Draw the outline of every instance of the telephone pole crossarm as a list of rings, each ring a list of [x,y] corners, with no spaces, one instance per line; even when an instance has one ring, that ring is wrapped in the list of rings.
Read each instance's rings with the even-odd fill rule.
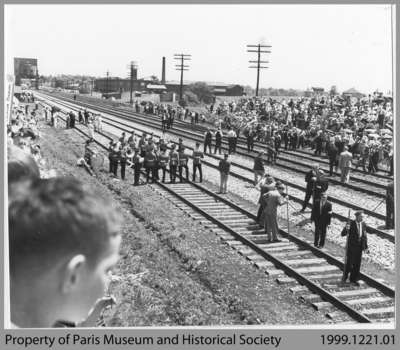
[[[268,69],[268,67],[261,65],[264,64],[269,63],[269,61],[265,61],[261,60],[261,54],[264,53],[270,53],[272,52],[266,49],[273,47],[269,45],[256,44],[258,45],[247,45],[247,52],[254,53],[252,52],[257,53],[257,60],[249,60],[250,65],[251,64],[257,64],[254,66],[249,66],[249,68],[253,68],[257,69],[257,73],[256,90],[255,95],[258,96],[259,88],[260,69]]]
[[[180,77],[180,88],[179,101],[182,101],[183,95],[183,73],[184,71],[188,71],[189,65],[185,64],[186,62],[184,61],[190,61],[191,59],[191,55],[189,54],[174,54],[174,59],[178,61],[175,65],[176,69],[176,70],[181,72]]]

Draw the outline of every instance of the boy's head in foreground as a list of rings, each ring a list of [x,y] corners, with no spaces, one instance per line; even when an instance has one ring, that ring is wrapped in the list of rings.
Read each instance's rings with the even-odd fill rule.
[[[86,318],[95,301],[104,294],[107,281],[107,272],[118,262],[121,237],[118,232],[120,219],[113,208],[101,198],[85,187],[77,179],[64,177],[20,182],[11,187],[9,195],[9,244],[10,266],[11,321],[18,327],[50,327],[58,320],[78,323]]]

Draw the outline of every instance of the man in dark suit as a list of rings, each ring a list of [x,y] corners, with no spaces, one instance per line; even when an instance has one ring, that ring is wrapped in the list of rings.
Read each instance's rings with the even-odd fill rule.
[[[302,207],[301,212],[304,212],[311,197],[313,193],[314,186],[317,179],[317,175],[319,166],[318,164],[314,164],[309,172],[307,172],[305,177],[306,187],[305,199],[304,199]]]
[[[368,250],[366,230],[366,225],[363,221],[363,211],[356,211],[355,214],[356,219],[351,221],[347,223],[341,234],[343,236],[348,236],[346,246],[346,253],[343,273],[342,282],[345,283],[350,273],[350,282],[356,285],[360,285],[358,284],[362,255],[362,251]]]
[[[288,130],[284,130],[283,135],[284,147],[286,151],[288,148],[289,139],[289,135]]]
[[[386,192],[386,229],[393,229],[394,227],[395,218],[394,205],[394,181],[392,181],[387,185]]]
[[[314,246],[319,248],[323,248],[325,241],[326,234],[327,228],[331,222],[332,208],[332,204],[327,199],[327,195],[324,191],[321,195],[320,201],[314,203],[312,211],[311,220],[315,225],[315,233]]]

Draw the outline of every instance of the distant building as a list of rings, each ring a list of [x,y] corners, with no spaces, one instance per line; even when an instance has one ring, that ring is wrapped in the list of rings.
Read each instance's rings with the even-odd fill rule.
[[[208,86],[212,88],[212,93],[216,96],[244,96],[244,87],[240,85],[220,83],[218,82],[205,82]],[[166,88],[167,86],[167,91],[172,92],[179,93],[180,87],[180,82],[171,81],[165,83]],[[191,82],[183,82],[183,89],[192,83]]]
[[[111,92],[119,92],[130,91],[130,86],[131,82],[130,79],[123,79],[116,77],[111,77],[107,78],[99,78],[94,81],[94,90],[104,93]],[[133,91],[145,91],[147,85],[154,82],[151,80],[138,79],[132,81],[132,87]]]
[[[154,93],[164,93],[166,92],[179,94],[180,88],[180,82],[176,81],[168,81],[161,85],[157,80],[146,78],[132,80],[132,90],[136,91]],[[99,78],[94,81],[94,90],[104,93],[118,92],[121,93],[126,91],[130,91],[131,82],[129,78],[123,79],[116,77],[110,77],[106,78]],[[219,96],[244,96],[244,87],[239,85],[213,82],[206,82],[207,85],[211,87],[214,95]],[[184,89],[193,82],[184,81],[183,86]]]
[[[320,95],[324,94],[324,88],[320,87],[312,87],[312,91],[314,95]]]
[[[37,78],[38,74],[38,64],[37,59],[29,58],[14,58],[14,69],[15,81],[16,85],[21,85],[21,79],[28,79],[32,80]]]
[[[365,96],[366,95],[358,91],[354,88],[351,88],[343,92],[342,95],[345,97],[350,97],[361,98]]]

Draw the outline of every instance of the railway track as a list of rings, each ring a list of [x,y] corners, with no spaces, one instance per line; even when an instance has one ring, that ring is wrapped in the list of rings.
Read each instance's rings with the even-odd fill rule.
[[[332,216],[342,221],[347,221],[347,209],[350,208],[354,210],[364,210],[366,214],[372,218],[366,218],[367,226],[367,232],[370,233],[375,234],[392,242],[394,242],[394,232],[382,230],[375,227],[373,218],[380,220],[383,225],[384,215],[360,206],[349,203],[341,199],[330,196],[330,200],[339,205],[335,207],[335,210]],[[248,183],[253,183],[252,177],[252,169],[241,164],[232,162],[232,166],[237,167],[236,171],[231,173],[231,175],[239,179]],[[133,129],[142,133],[147,131],[125,123],[103,116],[103,123],[122,131],[129,132]],[[217,168],[217,163],[214,161],[219,161],[220,158],[214,155],[207,155],[207,160],[202,163],[213,168]],[[304,188],[300,185],[293,183],[293,181],[288,181],[277,178],[292,188],[296,190],[297,193],[304,192]],[[300,195],[290,195],[290,199],[298,203],[302,203],[303,199]],[[70,109],[77,107],[73,105],[55,100],[60,104]],[[192,149],[191,147],[187,147],[188,149]],[[115,113],[112,110],[111,113]]]
[[[387,184],[390,179],[389,177],[379,177],[362,172],[362,177],[353,175],[355,169],[351,169],[353,174],[351,177],[352,183],[344,184],[338,179],[331,177],[329,179],[331,183],[369,194],[384,197]],[[146,114],[140,114],[133,112],[113,109],[103,103],[96,105],[88,103],[74,101],[65,97],[63,98],[72,103],[81,105],[84,108],[89,108],[96,109],[98,112],[109,113],[111,109],[113,113],[117,113],[126,118],[133,118],[137,121],[148,125],[159,130],[161,125],[159,117],[154,115]],[[281,154],[278,158],[278,162],[275,166],[297,172],[305,175],[310,169],[310,161],[314,163],[326,163],[319,159],[306,157],[304,162],[291,157],[292,152],[281,150]],[[174,133],[181,137],[190,138],[198,142],[203,143],[203,135],[195,132],[191,129],[191,125],[177,120],[173,130],[169,130],[170,133]],[[248,153],[243,141],[238,143],[237,154],[246,157],[253,158],[257,155],[259,151],[265,150],[265,145],[258,143],[254,152]],[[227,143],[225,139],[222,146],[223,150],[227,150]],[[328,173],[328,167],[323,170]],[[54,97],[51,94],[46,96]],[[299,155],[296,153],[295,158]],[[338,176],[340,174],[334,173]],[[285,156],[282,155],[284,152]]]
[[[302,240],[290,234],[284,230],[280,230],[281,241],[277,243],[268,243],[263,229],[256,223],[254,214],[229,200],[216,194],[203,186],[189,181],[184,183],[172,184],[157,183],[152,184],[161,195],[170,200],[194,219],[199,220],[206,226],[218,235],[224,241],[272,278],[282,285],[286,285],[299,297],[303,300],[310,303],[316,310],[323,312],[335,322],[339,323],[343,322],[348,323],[348,316],[356,322],[366,323],[394,322],[395,298],[395,292],[393,288],[370,276],[362,273],[360,286],[344,285],[339,283],[343,264],[340,259],[314,247],[308,242]],[[96,144],[106,151],[108,142],[112,138],[104,134],[99,135],[104,141],[95,140]],[[75,129],[87,138],[87,134],[79,124]]]

